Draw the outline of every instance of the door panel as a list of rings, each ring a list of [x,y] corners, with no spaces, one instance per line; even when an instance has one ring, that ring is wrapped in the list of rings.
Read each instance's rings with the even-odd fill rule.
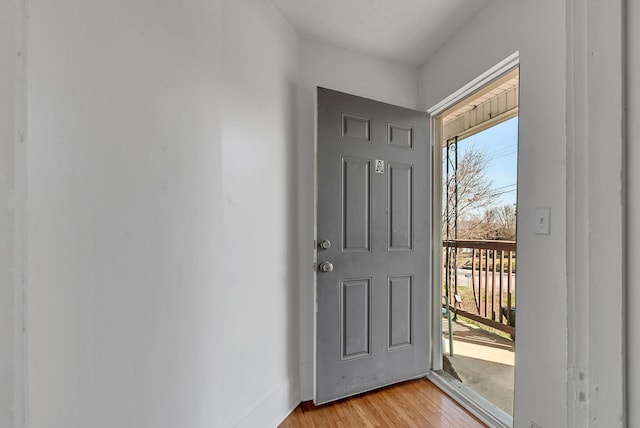
[[[371,278],[342,281],[342,294],[340,316],[341,314],[341,328],[342,360],[360,357],[370,354],[370,330],[371,282]]]
[[[412,208],[413,198],[413,166],[393,163],[389,163],[388,172],[389,183],[388,184],[388,237],[389,251],[409,251],[412,249],[413,237],[412,222],[413,224],[413,212]]]
[[[341,192],[343,196],[342,201],[342,244],[343,252],[370,252],[371,225],[370,210],[370,171],[371,161],[366,159],[348,158],[342,158],[342,187]]]
[[[317,183],[318,187],[317,214],[318,253],[316,335],[316,403],[322,403],[426,374],[429,368],[430,296],[429,288],[430,208],[430,151],[428,147],[428,124],[426,114],[318,87],[318,144]]]
[[[388,298],[389,340],[388,349],[395,349],[412,345],[412,286],[413,280],[412,276],[399,276],[397,277],[390,277],[388,282],[389,292]]]

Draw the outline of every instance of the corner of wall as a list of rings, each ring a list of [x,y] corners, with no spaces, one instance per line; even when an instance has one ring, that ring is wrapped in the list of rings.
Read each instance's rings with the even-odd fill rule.
[[[640,426],[640,358],[640,336],[636,333],[640,325],[640,315],[637,309],[640,305],[640,287],[635,286],[640,276],[640,265],[635,261],[640,260],[640,224],[637,220],[640,216],[640,50],[640,4],[636,1],[626,1],[626,8],[626,37],[626,75],[627,113],[626,122],[627,126],[626,143],[626,231],[627,240],[626,255],[626,303],[627,307],[626,334],[627,347],[626,351],[627,407],[627,422],[629,427]]]
[[[277,426],[297,407],[300,402],[300,381],[297,376],[291,377],[282,381],[275,385],[248,407],[248,411],[232,426],[239,428],[255,428]]]
[[[569,0],[567,4],[567,213],[568,350],[567,375],[568,427],[597,426],[623,426],[627,418],[626,399],[625,329],[630,327],[626,321],[625,256],[626,251],[624,161],[625,157],[624,124],[625,120],[624,43],[624,0],[610,1],[606,5],[586,0]],[[607,310],[603,310],[603,302],[607,302]]]
[[[14,350],[16,340],[15,331],[15,306],[14,289],[15,275],[12,274],[14,261],[15,197],[14,171],[15,147],[15,104],[16,80],[15,71],[16,67],[14,39],[16,32],[13,28],[15,24],[13,2],[9,0],[0,0],[0,68],[3,72],[0,82],[0,151],[0,234],[3,238],[0,242],[0,314],[2,320],[0,324],[0,426],[13,426],[11,413],[14,406],[15,363]]]
[[[3,237],[0,246],[0,281],[3,285],[0,289],[0,312],[2,319],[0,327],[0,426],[23,428],[25,421],[25,335],[24,312],[25,308],[24,291],[26,280],[25,266],[26,260],[26,126],[25,59],[26,18],[24,1],[0,0],[0,69],[4,70],[0,84],[0,162],[0,198],[3,207],[0,213],[0,233]]]

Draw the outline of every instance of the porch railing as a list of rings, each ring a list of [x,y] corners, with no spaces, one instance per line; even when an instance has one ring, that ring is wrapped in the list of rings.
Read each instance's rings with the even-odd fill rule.
[[[515,335],[516,314],[515,305],[516,241],[466,240],[451,240],[443,242],[443,295],[448,298],[449,307],[455,315],[459,315],[504,332]]]

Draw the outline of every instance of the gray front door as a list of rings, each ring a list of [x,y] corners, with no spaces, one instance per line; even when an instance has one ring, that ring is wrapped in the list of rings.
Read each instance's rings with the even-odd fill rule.
[[[317,172],[318,197],[317,204],[317,246],[316,383],[315,403],[319,404],[426,374],[429,370],[430,294],[430,157],[427,114],[318,87]]]

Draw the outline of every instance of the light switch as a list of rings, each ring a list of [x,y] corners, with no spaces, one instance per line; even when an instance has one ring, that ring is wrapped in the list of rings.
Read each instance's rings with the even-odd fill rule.
[[[535,228],[535,233],[539,235],[550,235],[550,207],[544,207],[542,208],[536,208],[535,213],[535,219],[536,223]]]

